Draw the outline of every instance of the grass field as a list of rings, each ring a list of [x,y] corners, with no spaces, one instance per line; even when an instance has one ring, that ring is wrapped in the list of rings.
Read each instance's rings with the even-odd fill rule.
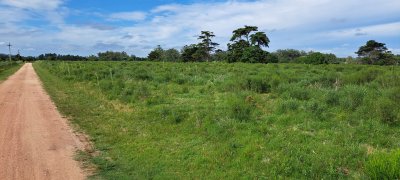
[[[356,65],[245,64],[207,63],[105,62],[50,62],[43,61],[33,64],[46,88],[61,111],[70,118],[77,128],[90,136],[95,148],[94,152],[79,153],[78,158],[97,167],[97,173],[93,176],[108,179],[222,179],[307,178],[317,179],[358,178],[399,178],[400,120],[400,68]]]
[[[4,81],[4,80],[15,72],[21,67],[21,63],[17,62],[7,62],[9,61],[1,62],[0,60],[0,82]]]

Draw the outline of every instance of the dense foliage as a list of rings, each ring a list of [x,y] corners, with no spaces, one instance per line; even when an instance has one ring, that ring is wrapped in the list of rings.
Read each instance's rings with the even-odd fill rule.
[[[371,40],[366,43],[366,45],[361,46],[357,52],[355,53],[361,58],[361,62],[365,64],[384,65],[394,65],[399,63],[396,59],[394,55],[389,51],[388,50],[384,43],[380,43],[373,40]]]
[[[98,176],[108,179],[242,179],[280,179],[334,179],[349,178],[354,179],[379,178],[388,173],[378,169],[384,165],[385,157],[380,158],[379,153],[398,148],[400,143],[400,111],[400,68],[395,66],[386,67],[355,65],[319,65],[281,64],[208,63],[106,62],[58,62],[42,61],[34,64],[36,70],[61,111],[67,115],[85,132],[91,137],[95,147],[94,154],[81,154],[81,158],[94,163],[98,168]]]

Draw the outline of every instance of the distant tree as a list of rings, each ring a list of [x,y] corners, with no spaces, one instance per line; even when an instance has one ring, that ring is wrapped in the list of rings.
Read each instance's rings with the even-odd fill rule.
[[[258,31],[258,27],[254,26],[247,26],[247,25],[243,28],[239,28],[233,31],[233,36],[231,37],[231,41],[238,41],[243,40],[243,37],[245,37],[245,39],[250,45],[250,39],[249,39],[251,32]]]
[[[53,53],[45,53],[47,54],[42,54],[38,56],[38,59],[41,60],[47,60],[51,61],[53,60],[57,60],[57,54]]]
[[[85,57],[77,55],[62,55],[58,54],[56,59],[62,61],[84,61],[88,60],[87,57]]]
[[[357,64],[358,63],[357,59],[352,57],[353,56],[347,56],[349,57],[345,58],[345,62],[343,63],[348,64]]]
[[[232,43],[233,44],[228,43],[228,53],[229,51],[228,58],[228,62],[235,62],[242,61],[240,60],[244,58],[242,58],[245,50],[250,47],[250,44],[245,40],[240,39]]]
[[[100,59],[98,57],[94,55],[91,55],[87,57],[88,61],[97,61]]]
[[[179,51],[175,49],[171,48],[173,49],[169,49],[165,51],[164,50],[164,54],[163,56],[164,60],[162,61],[172,62],[176,62],[181,61],[181,55]]]
[[[308,55],[304,56],[302,56],[296,59],[295,62],[299,63],[310,64],[337,64],[341,62],[342,62],[342,60],[337,58],[334,54],[326,54],[318,52],[309,52]]]
[[[153,61],[162,61],[163,59],[164,51],[159,44],[157,47],[148,54],[148,60]]]
[[[195,54],[199,49],[198,45],[196,44],[190,44],[192,45],[187,45],[182,48],[181,53],[182,61],[185,62],[193,62],[199,60],[194,56]]]
[[[192,54],[193,59],[197,62],[204,62],[209,61],[209,56],[210,56],[208,51],[203,47],[199,45],[197,45],[197,49],[193,55]]]
[[[149,60],[147,58],[139,57],[138,57],[135,55],[131,55],[130,57],[130,61],[144,61]]]
[[[266,46],[264,47],[269,47],[270,40],[269,39],[265,33],[263,32],[257,32],[254,34],[250,35],[251,40],[251,44],[254,45],[258,46],[259,47]]]
[[[400,64],[400,55],[396,55],[395,57],[396,61],[396,64]]]
[[[36,57],[32,56],[25,56],[27,57],[23,57],[24,62],[25,61],[32,62],[37,60]]]
[[[391,65],[396,63],[395,57],[394,56],[388,49],[384,43],[380,43],[374,40],[369,40],[366,44],[366,45],[361,46],[359,49],[356,53],[361,59],[361,62],[366,64],[385,65]]]
[[[344,61],[340,58],[337,58],[335,54],[330,53],[328,54],[324,54],[325,61],[324,62],[324,63],[331,64],[338,64]]]
[[[239,59],[240,62],[251,63],[265,63],[269,62],[267,60],[268,52],[267,52],[263,50],[259,47],[255,46],[253,46],[245,48],[242,55]]]
[[[270,41],[264,32],[257,32],[259,27],[253,26],[245,26],[244,28],[240,28],[233,31],[233,34],[231,38],[232,43],[228,43],[228,62],[239,62],[262,63],[268,63],[267,57],[269,52],[264,51],[261,47],[268,47]]]
[[[384,53],[383,53],[380,58],[380,60],[376,63],[374,64],[379,65],[396,65],[398,64],[398,60],[397,60],[396,56],[389,51],[388,51]]]
[[[201,35],[197,38],[202,41],[198,44],[199,47],[205,49],[200,52],[198,52],[199,57],[200,56],[204,54],[206,56],[204,57],[206,61],[209,61],[211,54],[216,48],[219,44],[212,41],[212,37],[213,39],[215,36],[213,32],[207,31],[201,31]],[[206,52],[205,54],[203,53]]]
[[[98,57],[100,61],[128,61],[130,57],[129,56],[126,52],[121,52],[105,51],[107,52],[102,52],[98,53]]]
[[[213,58],[213,52],[214,54],[216,48],[219,44],[215,42],[211,41],[215,36],[213,32],[207,31],[201,31],[201,35],[197,38],[201,41],[197,44],[193,44],[184,46],[181,51],[181,57],[183,62],[190,62],[197,61],[195,62],[210,61],[211,59],[215,60],[214,56]]]
[[[228,52],[226,51],[224,51],[220,49],[216,50],[212,57],[212,60],[215,61],[222,61],[227,62],[228,60]]]
[[[21,53],[16,53],[18,54],[14,56],[16,57],[12,59],[16,60],[14,61],[22,61],[23,59],[21,55],[19,54]]]
[[[5,61],[8,56],[9,55],[4,54],[0,54],[0,61]]]
[[[281,63],[285,63],[292,62],[298,58],[302,56],[306,56],[308,54],[304,51],[301,51],[293,49],[280,49],[273,53],[278,57],[278,61]]]
[[[278,63],[279,61],[279,60],[276,54],[272,53],[268,53],[267,58],[267,62],[265,63]]]
[[[307,56],[306,62],[304,63],[309,64],[328,64],[327,56],[322,53],[318,52],[313,52],[308,55]]]

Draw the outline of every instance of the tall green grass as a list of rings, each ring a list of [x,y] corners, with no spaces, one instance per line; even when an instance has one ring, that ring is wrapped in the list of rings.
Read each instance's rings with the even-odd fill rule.
[[[400,150],[396,150],[388,153],[386,152],[380,152],[373,155],[369,158],[366,164],[366,171],[370,178],[373,179],[400,179]]]
[[[91,137],[97,153],[88,154],[86,159],[98,167],[97,176],[107,179],[231,179],[306,178],[317,179],[362,178],[372,177],[371,173],[375,166],[368,167],[370,148],[380,151],[399,148],[400,141],[399,120],[399,105],[400,71],[399,67],[388,67],[345,65],[256,64],[194,63],[120,62],[51,62],[41,61],[33,65],[43,81],[46,88],[61,111],[71,118],[72,122]]]
[[[18,62],[11,61],[13,62],[5,61],[0,61],[0,82],[4,80],[11,75],[17,71],[22,65],[22,63]]]

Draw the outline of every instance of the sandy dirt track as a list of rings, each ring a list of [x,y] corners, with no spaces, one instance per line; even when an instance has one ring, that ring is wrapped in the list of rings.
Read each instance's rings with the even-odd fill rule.
[[[68,125],[66,120],[59,113],[50,98],[44,90],[37,75],[34,70],[31,63],[27,63],[19,70],[7,80],[0,84],[0,180],[27,179],[55,179],[59,180],[66,179],[77,180],[85,178],[84,174],[80,167],[78,162],[74,161],[73,156],[77,148],[82,148],[82,145],[75,136]]]

